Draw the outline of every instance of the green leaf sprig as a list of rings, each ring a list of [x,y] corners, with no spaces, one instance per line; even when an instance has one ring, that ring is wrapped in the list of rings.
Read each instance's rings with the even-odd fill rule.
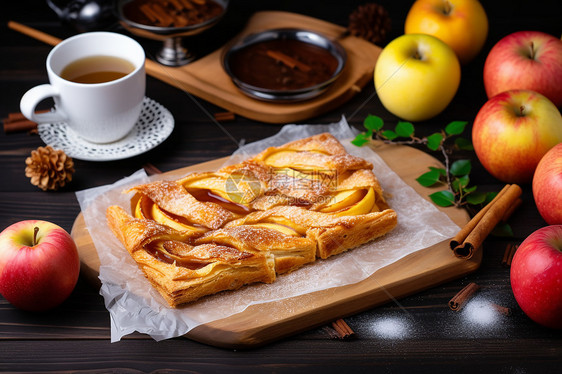
[[[440,151],[444,160],[444,168],[429,167],[429,171],[423,174],[416,179],[422,186],[432,187],[444,184],[448,188],[428,195],[436,205],[444,207],[453,206],[460,207],[468,204],[475,205],[487,204],[498,193],[492,192],[485,193],[477,191],[477,186],[469,186],[472,166],[470,160],[466,159],[457,160],[451,163],[449,156],[454,149],[463,150],[473,150],[471,142],[467,139],[459,136],[464,132],[467,121],[452,121],[442,130],[425,137],[416,137],[413,123],[403,121],[399,121],[393,130],[383,129],[384,121],[380,117],[373,115],[368,115],[363,122],[366,131],[357,135],[352,144],[362,146],[374,139],[390,144],[417,145],[425,145],[430,151]],[[454,142],[449,141],[454,137]]]

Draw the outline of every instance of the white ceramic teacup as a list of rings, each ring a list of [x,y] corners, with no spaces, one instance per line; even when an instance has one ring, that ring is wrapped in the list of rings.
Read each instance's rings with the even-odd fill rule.
[[[37,86],[25,93],[20,102],[21,112],[29,119],[40,124],[63,122],[79,135],[88,141],[98,143],[109,143],[120,139],[129,133],[139,118],[145,93],[146,78],[145,71],[145,56],[143,48],[132,38],[117,33],[107,32],[91,32],[77,35],[64,40],[53,48],[47,57],[46,66],[50,83]],[[62,78],[60,75],[64,68],[74,61],[92,56],[112,56],[121,58],[131,62],[134,70],[121,78],[102,83],[78,83]],[[53,111],[39,114],[35,113],[36,106],[43,100],[50,97],[54,99],[55,107]]]

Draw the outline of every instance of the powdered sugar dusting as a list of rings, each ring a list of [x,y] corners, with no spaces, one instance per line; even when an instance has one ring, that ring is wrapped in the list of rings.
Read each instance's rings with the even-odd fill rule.
[[[498,322],[500,316],[498,311],[494,308],[491,302],[483,298],[475,298],[467,303],[462,311],[464,319],[469,323],[481,326],[491,326]]]
[[[412,335],[412,328],[411,323],[408,319],[403,317],[384,316],[374,321],[371,327],[371,330],[375,336],[384,339],[404,339]]]

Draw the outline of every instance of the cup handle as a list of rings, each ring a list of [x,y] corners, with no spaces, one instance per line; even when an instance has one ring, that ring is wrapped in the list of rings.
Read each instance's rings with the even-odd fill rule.
[[[20,110],[25,117],[39,124],[44,123],[62,122],[66,121],[66,117],[58,108],[56,111],[52,112],[36,114],[35,111],[36,106],[43,100],[50,97],[58,96],[59,94],[57,90],[50,84],[44,84],[32,88],[23,95],[20,102]]]

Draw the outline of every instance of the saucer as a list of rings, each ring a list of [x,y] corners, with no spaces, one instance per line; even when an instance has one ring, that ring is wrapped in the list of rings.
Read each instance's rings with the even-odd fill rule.
[[[89,142],[78,135],[63,122],[38,125],[39,135],[44,142],[56,149],[61,149],[69,156],[73,158],[88,161],[108,161],[124,159],[144,153],[152,149],[164,141],[172,133],[174,126],[174,119],[171,113],[160,104],[145,96],[143,100],[143,105],[139,119],[131,131],[123,138],[114,142],[101,144]]]

